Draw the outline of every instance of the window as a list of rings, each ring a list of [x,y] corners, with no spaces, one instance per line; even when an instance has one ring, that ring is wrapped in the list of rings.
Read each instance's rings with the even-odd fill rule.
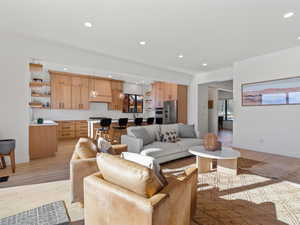
[[[218,116],[222,116],[224,119],[225,120],[233,120],[234,116],[233,115],[233,100],[231,99],[228,99],[224,100],[219,100],[218,112]]]

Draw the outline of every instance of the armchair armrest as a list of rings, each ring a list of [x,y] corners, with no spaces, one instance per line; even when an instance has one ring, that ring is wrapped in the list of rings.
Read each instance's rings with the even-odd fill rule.
[[[140,153],[140,152],[143,148],[143,140],[141,139],[126,135],[122,135],[121,138],[121,142],[122,144],[126,144],[128,147],[128,152],[139,153]]]
[[[88,159],[72,159],[70,162],[70,174],[71,194],[71,202],[73,203],[75,202],[79,202],[83,203],[84,201],[83,185],[83,181],[85,177],[90,175],[98,171],[99,171],[96,160],[96,158],[90,158]]]

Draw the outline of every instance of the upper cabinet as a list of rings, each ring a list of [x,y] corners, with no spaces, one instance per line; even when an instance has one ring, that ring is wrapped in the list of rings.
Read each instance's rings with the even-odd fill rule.
[[[173,100],[177,101],[178,108],[177,115],[177,122],[180,123],[187,123],[187,105],[188,91],[188,87],[184,85],[179,85],[172,83],[160,82],[156,82],[152,84],[152,98],[154,102],[154,105],[156,108],[163,107],[164,100],[165,101],[173,101]]]
[[[107,79],[97,78],[92,78],[90,79],[89,80],[89,101],[92,102],[105,102],[109,103],[112,102],[112,87],[111,80]]]
[[[177,85],[177,102],[178,108],[177,117],[177,121],[178,123],[182,123],[186,124],[187,122],[187,112],[188,104],[187,106],[188,96],[188,87],[184,85]]]
[[[71,109],[72,107],[72,80],[70,76],[64,75],[57,73],[50,72],[51,78],[51,87],[52,91],[51,100],[51,108],[56,109]]]
[[[152,86],[152,92],[154,104],[155,107],[163,107],[163,105],[164,101],[168,101],[177,100],[177,87],[178,85],[173,83],[159,82],[154,82]]]
[[[123,81],[116,80],[112,80],[111,82],[112,94],[112,102],[108,104],[108,108],[109,110],[113,110],[122,111],[123,107],[123,95],[122,97],[123,91]]]
[[[88,103],[89,97],[89,78],[86,78],[78,76],[72,76],[72,109],[81,109],[85,110],[89,109],[89,101]]]
[[[164,86],[164,82],[156,82],[152,84],[152,93],[154,105],[156,107],[163,107],[164,97],[164,92],[163,94]]]

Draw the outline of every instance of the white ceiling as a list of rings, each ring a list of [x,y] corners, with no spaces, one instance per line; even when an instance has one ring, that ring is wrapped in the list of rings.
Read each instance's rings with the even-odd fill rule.
[[[300,34],[300,0],[147,0],[12,0],[0,0],[0,29],[19,33],[59,42],[89,50],[161,67],[194,73],[207,70],[211,70],[231,65],[235,61],[299,45],[300,41],[296,39]],[[283,14],[290,11],[295,12],[295,16],[288,19],[283,19]],[[93,26],[90,30],[82,24],[87,21],[92,22]],[[147,41],[146,45],[141,47],[138,43],[141,39]],[[207,62],[208,66],[204,68],[201,63]],[[182,59],[177,58],[179,54],[185,55]]]

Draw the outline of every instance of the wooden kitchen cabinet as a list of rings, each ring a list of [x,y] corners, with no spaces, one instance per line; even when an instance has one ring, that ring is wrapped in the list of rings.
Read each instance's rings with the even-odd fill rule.
[[[187,123],[187,105],[188,91],[188,87],[184,85],[180,85],[172,83],[160,82],[154,82],[152,86],[152,98],[154,102],[154,106],[157,107],[163,107],[163,106],[164,101],[177,101],[178,110],[177,113],[177,122],[180,123]]]
[[[111,82],[112,94],[112,102],[108,104],[108,109],[111,110],[122,111],[123,109],[123,96],[122,98],[123,90],[123,81],[116,80],[112,80]]]
[[[69,120],[65,121],[56,121],[57,124],[58,122],[58,139],[68,139],[84,137],[88,137],[88,124],[86,120]]]
[[[152,84],[152,92],[154,104],[155,107],[163,107],[164,98],[164,94],[163,90],[164,86],[164,82],[156,82]]]
[[[178,85],[177,88],[177,103],[178,107],[177,114],[177,121],[178,123],[182,123],[187,124],[187,110],[188,104],[187,106],[188,96],[188,87],[184,85]]]
[[[54,156],[56,151],[57,151],[57,125],[35,125],[33,126],[29,126],[29,146],[30,160],[48,157]]]
[[[51,108],[56,109],[71,109],[72,107],[72,80],[70,76],[58,74],[59,73],[51,73],[50,71],[51,79],[51,88],[52,92],[51,97]]]
[[[87,110],[89,109],[89,79],[87,78],[82,77],[78,76],[72,76],[72,102],[72,109]]]
[[[88,124],[86,120],[78,120],[80,121],[75,121],[75,135],[77,138],[84,137],[88,137]]]
[[[155,107],[163,107],[163,105],[164,101],[168,101],[177,100],[177,87],[178,85],[173,83],[159,82],[155,82],[152,86],[152,93]]]
[[[112,91],[111,80],[109,79],[96,78],[92,78],[90,79],[89,80],[89,101],[92,102],[108,102],[106,103],[112,102]]]
[[[163,100],[166,101],[173,101],[177,100],[177,86],[179,85],[172,83],[164,83],[163,88]]]

